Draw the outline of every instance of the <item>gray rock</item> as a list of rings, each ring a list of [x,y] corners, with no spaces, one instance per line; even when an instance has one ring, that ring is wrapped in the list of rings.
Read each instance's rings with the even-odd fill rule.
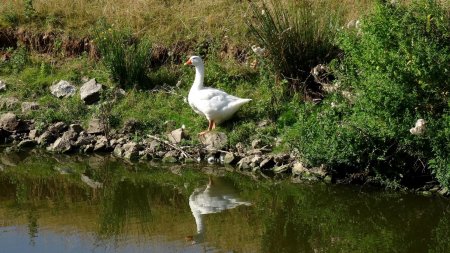
[[[18,145],[18,148],[31,148],[37,145],[36,141],[29,139],[24,139],[26,140],[22,140]]]
[[[95,136],[90,135],[83,131],[81,132],[80,132],[77,139],[74,144],[76,146],[80,146],[92,144],[95,140]],[[74,131],[74,132],[76,131],[72,130],[70,131]]]
[[[233,164],[237,162],[237,157],[231,152],[227,153],[226,153],[223,159],[223,162],[226,164]]]
[[[0,92],[6,91],[6,83],[4,81],[0,80]]]
[[[94,118],[90,120],[88,130],[87,128],[87,133],[92,134],[101,134],[105,132],[105,127],[103,123],[102,123],[100,119]]]
[[[129,142],[125,144],[121,147],[126,151],[134,150],[138,151],[141,150],[142,146],[134,142]]]
[[[330,184],[328,183],[332,183],[333,179],[331,175],[327,175],[326,177],[325,175],[324,182]]]
[[[293,165],[292,169],[292,173],[295,175],[299,175],[303,174],[308,171],[307,170],[301,162],[295,162]]]
[[[88,153],[93,152],[94,149],[94,145],[92,144],[87,144],[89,145],[82,146],[81,150],[85,153]]]
[[[94,147],[94,151],[101,151],[105,150],[108,146],[108,138],[107,140],[106,136],[102,136],[98,138],[96,143]]]
[[[125,151],[123,157],[126,159],[133,161],[139,160],[139,151],[135,150],[128,150],[130,151]]]
[[[439,194],[443,196],[448,196],[449,195],[449,191],[447,187],[443,187],[442,189],[438,191]]]
[[[275,162],[274,161],[273,156],[268,156],[270,157],[267,157],[260,162],[259,166],[262,170],[274,167],[275,166]]]
[[[84,130],[82,126],[79,124],[73,124],[69,125],[69,130],[79,133],[83,131]]]
[[[277,166],[273,168],[273,172],[277,174],[286,172],[290,169],[290,165],[288,164],[284,164],[286,165],[278,166]]]
[[[76,92],[76,87],[68,82],[69,81],[62,80],[57,83],[51,86],[50,87],[51,94],[59,98],[68,97],[73,96]]]
[[[55,134],[59,135],[67,129],[67,125],[63,122],[59,122],[55,123],[48,127],[48,131],[49,131]]]
[[[102,85],[98,83],[97,83],[95,79],[92,79],[85,83],[84,83],[80,89],[80,94],[81,98],[85,103],[86,104],[92,104],[100,100],[100,96],[102,89]]]
[[[256,139],[251,142],[251,146],[254,150],[255,149],[261,148],[263,143],[261,139]]]
[[[180,129],[173,130],[171,133],[167,134],[167,136],[170,142],[174,144],[178,144],[179,143],[184,139],[185,135],[184,130],[183,128],[178,128]]]
[[[124,151],[121,146],[117,145],[114,149],[113,151],[113,155],[117,157],[122,157],[124,153]]]
[[[175,150],[174,150],[167,152],[164,156],[162,160],[163,162],[168,163],[176,163],[178,160],[179,152]]]
[[[250,165],[251,163],[251,158],[253,157],[245,157],[240,160],[239,161],[237,164],[238,169],[242,171],[244,170],[248,170],[252,167]]]
[[[56,135],[50,131],[46,131],[41,135],[40,135],[37,141],[38,144],[44,146],[56,140]]]
[[[207,132],[203,135],[199,136],[199,140],[200,140],[202,144],[206,146],[206,149],[218,150],[222,149],[227,145],[228,141],[226,134],[221,132],[209,131],[211,132]]]
[[[58,152],[60,153],[64,153],[70,151],[72,147],[70,142],[67,138],[59,137],[49,148],[50,151]]]
[[[1,128],[7,131],[12,132],[17,130],[19,126],[20,122],[19,120],[14,113],[9,112],[4,114],[0,117],[0,128]]]
[[[149,149],[151,153],[154,153],[161,150],[161,143],[158,141],[154,140],[152,141],[151,141],[149,145]]]
[[[33,140],[36,139],[37,135],[38,137],[38,131],[37,129],[33,129],[32,131],[31,129],[28,135],[29,138]]]
[[[309,170],[310,173],[314,175],[322,178],[326,176],[327,174],[327,172],[324,165],[323,165],[319,167],[314,167]]]
[[[34,110],[38,110],[39,108],[39,104],[35,102],[23,102],[21,105],[22,113],[27,113]]]

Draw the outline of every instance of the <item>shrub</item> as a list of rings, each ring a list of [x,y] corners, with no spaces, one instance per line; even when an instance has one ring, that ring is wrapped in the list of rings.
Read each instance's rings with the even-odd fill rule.
[[[96,45],[103,61],[109,70],[112,78],[116,82],[121,86],[126,87],[130,87],[136,85],[142,87],[151,88],[152,86],[147,75],[150,67],[151,48],[151,44],[149,40],[145,38],[137,39],[133,38],[131,34],[128,30],[120,30],[114,29],[105,25],[100,25],[96,35]]]
[[[352,167],[361,170],[368,169],[374,175],[396,179],[405,183],[413,181],[404,175],[430,174],[430,166],[440,183],[450,187],[450,154],[449,113],[450,47],[449,14],[437,1],[421,0],[406,4],[377,4],[374,13],[363,20],[360,31],[354,30],[342,34],[339,39],[339,45],[344,52],[344,58],[337,69],[337,75],[344,88],[350,91],[352,97],[351,101],[336,94],[323,103],[320,107],[305,107],[291,135],[301,138],[295,143],[310,163],[327,163],[337,167]],[[413,135],[409,131],[420,117],[426,121],[426,132],[421,135]],[[339,105],[334,107],[330,106],[331,102]]]
[[[336,51],[333,43],[339,22],[340,12],[334,8],[330,8],[330,4],[326,1],[315,1],[304,0],[300,1],[293,1],[288,4],[273,1],[269,3],[263,2],[261,7],[255,4],[251,4],[252,16],[248,21],[250,32],[254,37],[259,46],[264,47],[267,52],[267,60],[270,65],[281,78],[288,79],[292,90],[302,92],[306,89],[315,88],[310,85],[313,81],[310,77],[310,69],[320,63],[328,62],[334,56]]]

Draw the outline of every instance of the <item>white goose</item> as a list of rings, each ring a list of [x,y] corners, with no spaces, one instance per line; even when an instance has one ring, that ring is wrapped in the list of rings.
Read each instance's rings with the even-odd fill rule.
[[[194,65],[196,70],[195,79],[188,96],[188,101],[193,110],[197,113],[204,116],[208,119],[209,125],[207,130],[200,133],[199,135],[202,135],[211,130],[215,129],[216,125],[232,117],[235,112],[244,104],[252,100],[250,99],[245,99],[230,95],[225,92],[224,91],[208,87],[204,87],[204,65],[202,59],[198,56],[192,56],[184,65]]]

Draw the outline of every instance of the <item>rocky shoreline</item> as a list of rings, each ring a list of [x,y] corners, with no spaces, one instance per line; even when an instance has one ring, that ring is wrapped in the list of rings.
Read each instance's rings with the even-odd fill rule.
[[[0,115],[0,144],[6,144],[6,152],[25,149],[40,148],[57,153],[110,153],[116,157],[134,162],[139,161],[159,160],[164,163],[196,163],[205,162],[211,164],[232,165],[237,171],[255,178],[278,179],[289,179],[294,182],[313,182],[320,181],[328,183],[347,184],[373,184],[383,186],[376,177],[363,173],[339,173],[323,165],[319,167],[307,168],[295,152],[276,154],[272,152],[272,146],[264,145],[258,138],[250,143],[238,143],[234,146],[229,146],[227,135],[221,132],[213,131],[201,136],[196,136],[191,138],[198,138],[199,144],[193,145],[184,127],[172,131],[166,134],[142,136],[137,130],[139,123],[133,120],[128,120],[120,130],[108,128],[108,123],[100,118],[92,118],[86,129],[79,123],[68,124],[64,122],[56,122],[46,126],[36,125],[34,120],[26,120],[19,118],[14,112],[7,112]],[[98,83],[93,79],[85,78],[84,83],[79,89],[79,97],[87,106],[98,103],[104,90],[103,85]],[[435,195],[449,196],[449,190],[435,183],[424,183],[417,188],[411,189],[401,186],[399,189],[413,191],[423,195]],[[77,87],[66,81],[62,80],[49,87],[52,95],[62,99],[77,94]],[[2,97],[0,108],[9,108],[21,104],[22,114],[39,108],[39,104],[35,102],[21,102],[13,97]],[[114,91],[116,98],[126,96],[126,92],[120,89]],[[0,90],[6,90],[6,84],[0,81]],[[266,127],[261,121],[260,127]]]
[[[182,146],[183,141],[188,137],[183,127],[177,129],[168,134],[160,136],[147,135],[138,142],[134,133],[137,122],[133,121],[127,121],[123,128],[118,131],[112,130],[110,134],[105,135],[105,130],[99,119],[92,119],[87,130],[79,124],[67,124],[63,122],[57,122],[40,129],[36,128],[33,120],[22,120],[10,112],[0,115],[0,144],[6,144],[5,152],[10,152],[35,148],[43,148],[50,152],[61,153],[109,153],[115,156],[132,162],[156,160],[166,164],[189,163],[205,163],[221,165],[231,165],[239,172],[255,178],[264,179],[289,179],[293,182],[314,182],[321,181],[327,183],[356,183],[350,179],[356,175],[340,176],[325,166],[310,168],[305,167],[295,154],[272,154],[272,147],[261,145],[261,141],[255,140],[249,146],[239,142],[235,147],[228,147],[227,142],[227,137],[224,133],[213,131],[199,137],[200,144],[193,146]],[[449,195],[448,189],[435,185],[425,185],[419,188],[409,190],[425,196],[438,195],[445,196]],[[364,176],[365,183],[370,182],[370,177]]]

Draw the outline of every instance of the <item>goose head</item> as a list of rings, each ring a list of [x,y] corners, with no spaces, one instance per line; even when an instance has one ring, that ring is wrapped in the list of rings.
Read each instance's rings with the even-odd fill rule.
[[[196,56],[191,56],[188,60],[184,65],[192,65],[196,67],[203,66],[203,62],[201,58],[202,57]]]

